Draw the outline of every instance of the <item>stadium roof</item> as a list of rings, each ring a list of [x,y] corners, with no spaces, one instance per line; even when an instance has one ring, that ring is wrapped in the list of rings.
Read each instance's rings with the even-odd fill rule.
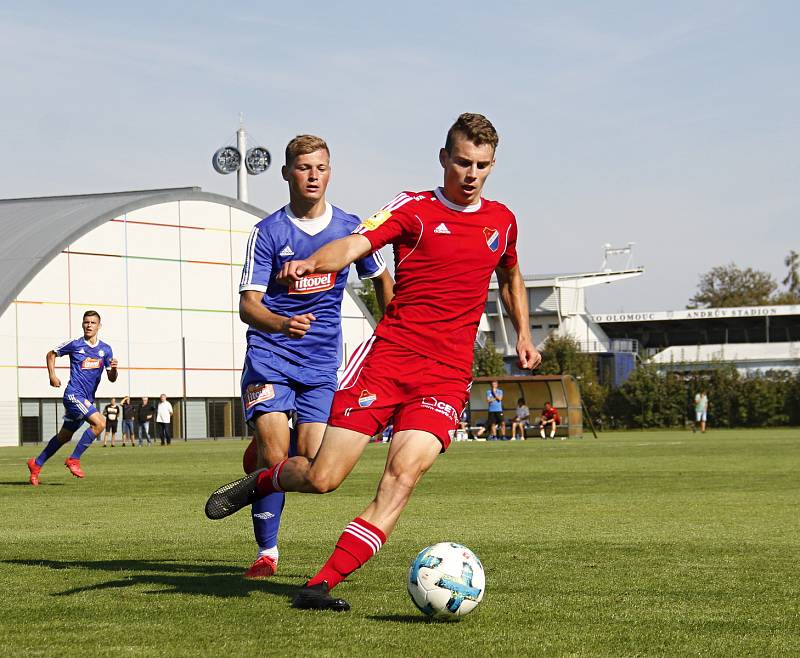
[[[637,339],[642,348],[665,348],[678,345],[710,345],[734,343],[763,343],[800,341],[800,305],[772,305],[766,306],[723,308],[687,309],[671,311],[594,314],[589,317],[601,327],[611,339]]]
[[[552,274],[528,275],[523,276],[526,288],[550,288],[559,287],[582,288],[607,283],[639,276],[644,273],[644,267],[638,267],[622,270],[607,270],[595,272]],[[490,289],[494,290],[498,288],[498,283],[494,274],[490,283]]]
[[[256,207],[225,196],[204,192],[198,187],[186,187],[97,194],[0,200],[0,233],[5,237],[0,246],[0,315],[41,269],[69,245],[88,232],[106,222],[125,213],[151,205],[183,200],[203,200],[233,206],[264,217],[267,213]]]

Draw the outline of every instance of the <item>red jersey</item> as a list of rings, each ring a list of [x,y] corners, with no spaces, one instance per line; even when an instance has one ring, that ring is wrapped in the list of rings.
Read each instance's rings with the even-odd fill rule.
[[[551,409],[544,408],[541,414],[541,418],[548,421],[553,420],[557,421],[555,422],[560,424],[560,418],[557,410],[553,407],[549,408]]]
[[[514,214],[501,203],[484,199],[469,207],[456,205],[444,197],[441,187],[430,192],[403,192],[376,214],[365,220],[354,232],[368,237],[375,251],[390,243],[394,245],[395,279],[394,296],[375,332],[379,337],[463,370],[471,371],[475,334],[485,306],[490,279],[497,266],[508,270],[517,264],[516,244],[517,228]]]

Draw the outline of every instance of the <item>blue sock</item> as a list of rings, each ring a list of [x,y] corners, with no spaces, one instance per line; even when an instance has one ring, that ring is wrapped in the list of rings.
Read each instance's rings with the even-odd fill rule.
[[[285,494],[281,492],[275,492],[264,497],[253,503],[251,508],[254,534],[260,549],[264,550],[276,546],[279,532],[281,515],[285,504]]]
[[[253,503],[251,507],[254,535],[260,549],[265,550],[277,546],[277,542],[282,512],[285,505],[285,492],[275,492],[264,497]],[[297,434],[296,429],[292,428],[290,435],[289,458],[297,455]]]
[[[96,438],[94,433],[90,427],[85,430],[85,431],[69,458],[79,459],[84,452],[92,443]]]
[[[50,439],[44,449],[35,460],[35,463],[40,467],[61,448],[62,444],[56,435]]]

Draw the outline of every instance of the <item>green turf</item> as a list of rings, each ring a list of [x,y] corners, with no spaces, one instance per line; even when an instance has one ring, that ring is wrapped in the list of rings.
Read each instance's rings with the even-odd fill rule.
[[[82,461],[88,477],[79,482],[65,470],[61,453],[44,468],[40,488],[29,487],[24,460],[37,449],[0,448],[0,654],[11,656],[483,656],[494,655],[545,656],[800,655],[800,429],[751,431],[606,433],[599,439],[456,444],[425,477],[390,541],[375,559],[336,590],[354,609],[345,614],[296,611],[288,607],[288,595],[327,558],[334,539],[371,498],[387,447],[369,445],[359,466],[338,492],[321,497],[292,495],[285,512],[280,573],[270,581],[248,582],[240,576],[255,554],[246,512],[216,523],[205,520],[202,510],[206,495],[217,485],[239,475],[242,441],[178,443],[169,448],[91,448]],[[404,590],[408,562],[424,545],[445,540],[464,542],[480,556],[487,570],[487,595],[476,612],[457,623],[430,622],[417,613]]]

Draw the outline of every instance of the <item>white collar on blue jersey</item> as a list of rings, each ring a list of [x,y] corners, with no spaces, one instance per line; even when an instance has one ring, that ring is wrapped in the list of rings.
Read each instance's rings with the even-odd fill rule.
[[[318,234],[328,226],[332,218],[333,209],[330,203],[326,202],[325,211],[321,216],[313,219],[302,219],[295,216],[289,204],[283,208],[291,222],[301,230],[311,236]]]
[[[82,337],[83,342],[87,345],[93,348],[97,347],[99,343],[99,337],[95,336],[95,343],[91,343],[84,338],[86,337]]]
[[[434,194],[440,202],[448,208],[460,212],[477,212],[481,207],[481,201],[480,197],[477,203],[467,206],[462,206],[449,201],[444,195],[441,187],[434,188]]]

